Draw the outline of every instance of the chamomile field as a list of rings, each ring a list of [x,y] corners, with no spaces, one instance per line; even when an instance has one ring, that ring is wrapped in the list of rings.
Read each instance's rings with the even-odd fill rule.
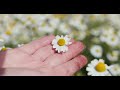
[[[4,51],[8,49],[12,49],[17,47],[21,47],[21,46],[39,38],[45,36],[52,34],[56,36],[57,35],[63,35],[63,36],[67,35],[70,37],[75,39],[75,40],[83,42],[85,44],[86,48],[82,53],[84,55],[88,58],[88,64],[82,69],[75,74],[75,76],[119,76],[120,74],[120,15],[118,14],[0,14],[0,51]],[[62,39],[59,43],[59,45],[64,45],[65,42]]]

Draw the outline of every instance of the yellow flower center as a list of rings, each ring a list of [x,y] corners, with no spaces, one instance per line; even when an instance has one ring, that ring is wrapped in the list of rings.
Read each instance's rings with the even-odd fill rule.
[[[2,51],[6,51],[8,49],[4,47],[3,46]]]
[[[110,39],[114,42],[115,40],[115,38]]]
[[[100,50],[97,49],[96,52],[99,53],[100,53]]]
[[[13,33],[9,30],[5,32],[7,35],[11,35]]]
[[[65,40],[63,39],[59,39],[58,44],[60,46],[64,46],[65,44]]]
[[[95,16],[90,16],[90,19],[94,21],[96,18]]]
[[[101,62],[97,64],[95,68],[98,72],[102,72],[106,71],[106,67],[104,63]]]
[[[57,18],[63,19],[67,16],[64,14],[55,14],[54,17]]]

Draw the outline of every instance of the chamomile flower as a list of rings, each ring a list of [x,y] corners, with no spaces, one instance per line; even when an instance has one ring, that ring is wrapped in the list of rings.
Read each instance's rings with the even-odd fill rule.
[[[114,35],[112,37],[111,35],[108,39],[107,44],[114,47],[115,45],[116,47],[119,43],[119,37]]]
[[[114,65],[110,65],[110,69],[109,70],[114,76],[118,76],[119,75],[120,77],[120,65],[118,64],[112,64]]]
[[[4,42],[4,40],[2,39],[0,39],[0,42]]]
[[[119,55],[120,54],[119,51],[113,51],[112,53],[108,53],[107,56],[108,60],[112,62],[113,61],[118,61]]]
[[[0,46],[3,46],[4,40],[2,39],[0,39]]]
[[[102,57],[103,51],[102,47],[98,45],[95,45],[91,47],[90,51],[93,56],[98,58]]]
[[[106,76],[110,75],[108,71],[109,67],[107,64],[105,64],[103,59],[98,59],[100,60],[94,59],[95,60],[91,61],[91,63],[87,65],[89,66],[85,69],[88,71],[88,75],[91,76]]]
[[[72,39],[68,37],[68,36],[67,34],[64,38],[63,34],[62,36],[57,35],[53,41],[52,42],[53,48],[59,53],[63,52],[67,52],[68,50],[68,45],[72,44],[73,43],[69,41]]]
[[[4,51],[12,49],[4,46],[2,46],[1,48],[0,46],[0,51]]]

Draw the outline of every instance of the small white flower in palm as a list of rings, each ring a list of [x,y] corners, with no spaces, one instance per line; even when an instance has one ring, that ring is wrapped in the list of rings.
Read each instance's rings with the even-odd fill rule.
[[[7,47],[3,46],[1,48],[0,46],[0,51],[4,51],[12,49],[12,48]]]
[[[108,72],[109,66],[106,64],[105,64],[103,59],[97,60],[98,59],[93,59],[95,60],[91,61],[91,63],[87,65],[89,66],[85,69],[88,71],[88,75],[91,76],[110,76],[110,73]]]
[[[57,35],[53,41],[52,42],[53,48],[59,53],[63,52],[67,52],[68,50],[68,45],[72,44],[72,42],[70,42],[71,38],[70,37],[69,38],[67,34],[64,38],[63,34],[62,36]]]

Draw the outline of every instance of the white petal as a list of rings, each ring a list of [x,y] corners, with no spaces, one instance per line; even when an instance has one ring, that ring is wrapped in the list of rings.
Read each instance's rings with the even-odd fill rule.
[[[102,59],[100,59],[99,62],[103,62],[104,64],[104,60]]]
[[[61,34],[61,38],[64,38],[63,34],[62,36]]]
[[[56,44],[57,40],[55,38],[52,42],[53,45]]]
[[[4,40],[2,39],[0,39],[0,42],[4,42]]]
[[[59,40],[60,38],[60,36],[58,34],[56,37],[56,40]]]
[[[65,51],[67,52],[68,51],[68,47],[66,45],[65,47]]]
[[[90,73],[89,71],[88,76],[92,75],[91,71]]]
[[[53,45],[53,48],[57,48],[57,45]]]
[[[92,69],[89,67],[86,68],[87,71],[91,71]]]

